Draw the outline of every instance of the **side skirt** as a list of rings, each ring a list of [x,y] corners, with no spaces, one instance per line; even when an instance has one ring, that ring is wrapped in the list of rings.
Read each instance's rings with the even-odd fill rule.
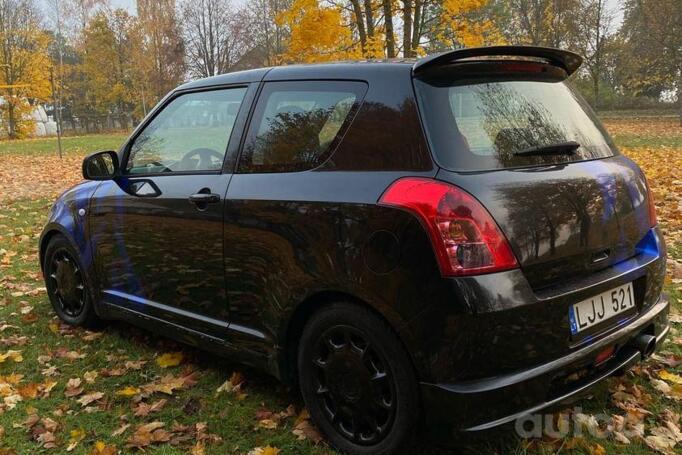
[[[233,361],[254,367],[279,378],[279,373],[275,359],[261,351],[236,346],[228,341],[228,337],[222,338],[209,334],[127,307],[105,301],[100,301],[99,305],[104,318],[124,321],[155,333],[197,348],[212,352]]]

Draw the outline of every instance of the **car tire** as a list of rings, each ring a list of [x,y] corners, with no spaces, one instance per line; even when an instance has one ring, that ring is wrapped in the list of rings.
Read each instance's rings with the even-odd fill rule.
[[[305,403],[314,422],[325,435],[333,446],[348,454],[392,454],[408,452],[413,444],[420,417],[420,403],[416,376],[408,354],[400,340],[387,323],[369,309],[349,303],[334,303],[315,313],[305,326],[299,343],[298,356],[299,383]]]
[[[61,235],[55,235],[49,242],[44,254],[43,271],[48,296],[54,310],[59,318],[67,324],[92,329],[101,327],[102,321],[95,312],[88,276],[78,254],[65,237]]]

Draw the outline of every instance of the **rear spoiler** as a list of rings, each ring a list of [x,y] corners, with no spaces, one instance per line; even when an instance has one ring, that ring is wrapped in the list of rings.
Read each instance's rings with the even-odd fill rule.
[[[569,76],[578,69],[583,62],[583,58],[578,54],[572,52],[554,48],[530,46],[490,46],[486,47],[467,48],[455,50],[427,56],[418,60],[414,65],[412,70],[415,75],[434,67],[454,63],[466,59],[470,59],[478,57],[496,57],[494,56],[512,57],[516,56],[523,57],[531,57],[545,60],[552,65],[557,66],[565,70]]]

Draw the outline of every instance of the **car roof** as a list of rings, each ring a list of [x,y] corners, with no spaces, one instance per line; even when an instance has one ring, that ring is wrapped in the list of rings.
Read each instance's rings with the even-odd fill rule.
[[[389,60],[350,61],[316,64],[298,64],[248,70],[224,74],[192,81],[180,86],[177,90],[194,89],[215,86],[265,81],[319,79],[371,79],[387,73],[403,73],[410,74],[416,59],[391,59]]]
[[[265,81],[320,79],[357,79],[368,80],[390,74],[394,76],[398,73],[416,74],[437,67],[468,60],[500,56],[520,58],[530,57],[538,58],[565,69],[569,76],[579,68],[583,60],[581,56],[572,52],[560,49],[535,46],[511,46],[505,45],[457,49],[416,59],[363,60],[316,64],[300,64],[256,69],[231,73],[198,80],[180,86],[177,90],[189,89],[223,85]]]

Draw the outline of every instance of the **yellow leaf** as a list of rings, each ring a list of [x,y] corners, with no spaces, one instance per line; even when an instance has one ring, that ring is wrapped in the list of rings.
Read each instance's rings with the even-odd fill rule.
[[[89,453],[89,455],[115,455],[118,451],[115,445],[107,445],[102,441],[97,441],[92,449]]]
[[[82,427],[77,429],[71,430],[69,443],[66,449],[68,451],[72,451],[78,444],[81,441],[85,438],[86,434]]]
[[[156,361],[159,366],[163,368],[178,366],[182,361],[184,357],[183,352],[172,352],[170,353],[166,353],[158,357],[157,357]]]
[[[682,384],[682,377],[676,374],[668,372],[669,371],[663,370],[659,373],[659,377],[664,380],[675,384]]]
[[[190,451],[190,455],[204,455],[205,453],[205,447],[203,442],[199,441],[197,441],[195,445],[191,447]]]
[[[139,388],[131,386],[128,386],[122,389],[121,389],[116,392],[116,395],[128,397],[133,396],[139,394],[141,390]]]
[[[9,350],[5,353],[0,355],[0,363],[4,363],[7,359],[11,359],[15,362],[22,362],[23,358],[21,354],[21,351]]]
[[[281,452],[279,448],[269,446],[263,447],[256,447],[250,451],[249,450],[248,455],[277,455]]]

